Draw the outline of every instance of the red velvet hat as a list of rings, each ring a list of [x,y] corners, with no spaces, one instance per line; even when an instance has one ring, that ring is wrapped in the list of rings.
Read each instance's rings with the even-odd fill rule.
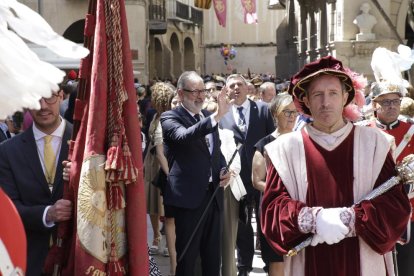
[[[354,98],[355,92],[351,77],[346,73],[341,61],[338,60],[331,56],[327,56],[305,65],[299,72],[292,77],[289,87],[289,93],[294,97],[297,108],[303,110],[304,113],[310,115],[310,110],[304,105],[303,98],[306,94],[307,85],[316,77],[322,74],[330,75],[338,77],[345,85],[346,90],[349,94],[346,104],[349,104],[352,100]]]

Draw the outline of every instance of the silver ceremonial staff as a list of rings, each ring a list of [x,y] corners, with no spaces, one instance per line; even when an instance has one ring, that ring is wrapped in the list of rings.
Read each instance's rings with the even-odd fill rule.
[[[364,197],[354,204],[353,206],[365,200],[370,200],[375,198],[380,195],[381,195],[400,183],[402,183],[406,186],[411,187],[414,185],[414,154],[410,154],[403,159],[396,167],[398,174],[397,176],[394,176],[379,186],[374,189]],[[298,252],[310,245],[312,240],[312,236],[311,236],[296,246],[287,253],[286,256],[290,257],[298,254]]]

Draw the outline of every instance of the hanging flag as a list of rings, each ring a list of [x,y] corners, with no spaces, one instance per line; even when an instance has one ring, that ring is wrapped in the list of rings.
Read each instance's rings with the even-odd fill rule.
[[[210,9],[211,5],[211,1],[213,0],[195,0],[195,7],[205,9]]]
[[[225,27],[226,27],[226,0],[213,0],[214,5],[214,9],[220,26]]]
[[[244,22],[248,24],[256,23],[258,22],[257,18],[256,9],[256,0],[241,0],[242,6],[243,6],[244,16]]]
[[[77,134],[75,140],[72,144],[70,182],[69,188],[65,190],[64,197],[74,201],[74,214],[72,223],[59,225],[57,247],[50,252],[46,268],[48,272],[53,271],[53,275],[149,275],[147,247],[146,210],[142,171],[142,154],[140,130],[137,113],[136,96],[133,81],[133,73],[126,18],[124,0],[90,0],[88,13],[85,24],[85,43],[91,54],[81,61],[79,90],[75,108],[74,121],[74,130]]]

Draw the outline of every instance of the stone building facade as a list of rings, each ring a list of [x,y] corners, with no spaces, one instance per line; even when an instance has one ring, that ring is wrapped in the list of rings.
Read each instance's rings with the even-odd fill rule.
[[[268,10],[268,0],[256,0],[257,23],[249,24],[244,23],[244,17],[241,0],[227,0],[226,4],[227,14],[226,27],[219,26],[213,6],[204,12],[205,17],[203,29],[204,38],[202,46],[205,50],[204,57],[205,61],[203,71],[208,74],[215,73],[229,73],[235,70],[241,73],[245,73],[249,70],[256,73],[268,73],[275,74],[275,62],[276,52],[279,42],[276,38],[276,29],[281,23],[284,17],[285,10]],[[230,61],[226,65],[223,58],[220,53],[220,47],[231,44],[237,51],[236,58]]]
[[[287,76],[292,74],[305,64],[318,58],[330,54],[343,61],[344,65],[349,67],[355,71],[362,73],[370,79],[373,78],[370,63],[373,51],[378,47],[385,47],[395,52],[400,43],[405,44],[406,38],[413,31],[406,24],[408,7],[411,1],[405,0],[395,0],[391,1],[385,0],[366,1],[346,0],[288,0],[283,1],[286,13],[286,17],[283,22],[277,29],[278,48],[276,62],[276,71],[282,73]],[[362,41],[357,41],[358,26],[353,23],[355,18],[361,13],[360,8],[364,2],[368,2],[371,7],[370,13],[378,20],[371,31],[376,37],[370,40]],[[285,45],[278,40],[282,37],[287,37]],[[283,70],[290,61],[289,70]]]
[[[133,60],[134,76],[142,83],[146,84],[152,79],[176,79],[184,70],[195,70],[201,73],[203,60],[199,45],[201,44],[202,16],[202,11],[194,8],[194,0],[125,0],[131,50]],[[88,0],[21,0],[21,2],[41,14],[56,32],[78,43],[83,43],[83,35],[84,19],[88,9]],[[56,62],[59,66],[63,63]]]
[[[202,72],[202,50],[199,46],[202,42],[203,14],[201,10],[194,7],[194,0],[169,1],[161,0],[150,0],[149,19],[149,44],[148,53],[149,75],[150,79],[168,79],[173,81],[177,79],[184,70],[192,70],[197,71],[200,75]]]
[[[134,74],[143,84],[153,79],[175,79],[185,70],[194,70],[201,74],[228,73],[234,69],[245,74],[249,68],[251,72],[275,74],[283,78],[288,78],[304,64],[322,56],[330,54],[342,60],[346,66],[371,78],[372,74],[370,66],[371,55],[375,48],[381,46],[395,51],[398,44],[406,42],[413,32],[407,21],[407,12],[412,0],[372,0],[368,1],[350,0],[279,0],[278,10],[268,9],[268,0],[256,0],[258,20],[257,24],[244,24],[240,0],[227,0],[227,28],[219,26],[212,6],[209,10],[194,9],[194,0],[125,0],[134,70]],[[72,40],[82,39],[83,27],[82,23],[87,12],[88,0],[19,0],[39,12],[59,34],[70,36]],[[375,35],[375,40],[357,41],[358,27],[352,22],[360,12],[362,2],[369,2],[371,6],[370,14],[378,20],[372,31]],[[221,46],[229,44],[235,46],[238,55],[226,66],[219,50]]]
[[[84,20],[88,10],[88,0],[20,0],[18,1],[28,6],[39,13],[52,27],[56,32],[78,43],[83,43],[83,34]],[[131,51],[133,59],[134,75],[143,81],[148,81],[148,63],[146,62],[148,55],[148,49],[147,21],[146,19],[148,14],[147,10],[148,6],[147,0],[125,0],[128,25]]]

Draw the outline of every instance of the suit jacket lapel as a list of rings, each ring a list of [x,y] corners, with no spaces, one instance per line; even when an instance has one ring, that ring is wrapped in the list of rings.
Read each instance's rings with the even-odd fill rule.
[[[194,125],[195,125],[195,120],[191,115],[191,114],[186,111],[181,105],[178,109],[177,107],[177,112],[179,113],[181,118],[183,118],[183,125],[187,127],[188,128]],[[201,147],[210,155],[209,149],[208,149],[205,138],[200,138]]]
[[[215,131],[212,133],[213,137],[213,150],[212,154],[213,160],[220,160],[219,156],[220,150],[220,140],[218,131]]]
[[[250,115],[249,122],[249,126],[247,130],[246,136],[246,140],[248,140],[249,136],[252,136],[248,134],[255,130],[254,129],[253,127],[252,127],[256,121],[257,123],[259,119],[258,113],[258,109],[257,105],[254,101],[250,100],[249,99],[250,105],[250,112],[249,117]]]
[[[187,128],[190,127],[195,124],[195,119],[181,106],[180,106],[176,109],[179,114],[180,118],[184,119],[183,120],[183,125],[187,127]]]
[[[28,161],[28,165],[31,169],[41,185],[44,190],[50,192],[46,178],[43,172],[43,169],[39,158],[38,149],[34,136],[32,127],[31,127],[21,134],[23,143],[22,146],[22,151],[25,155]]]

